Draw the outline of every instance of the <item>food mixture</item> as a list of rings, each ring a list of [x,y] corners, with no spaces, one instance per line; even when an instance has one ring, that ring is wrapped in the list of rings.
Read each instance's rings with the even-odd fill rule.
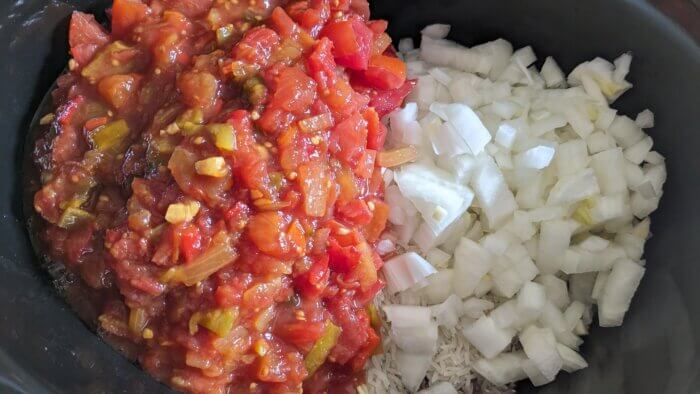
[[[503,39],[468,48],[447,40],[449,25],[426,26],[418,49],[409,38],[394,48],[384,20],[370,20],[367,0],[116,0],[108,11],[110,31],[89,15],[75,11],[70,21],[70,71],[59,78],[53,96],[56,110],[39,120],[44,129],[33,151],[42,184],[34,196],[34,209],[43,218],[38,235],[50,260],[63,264],[74,281],[66,290],[73,305],[108,340],[156,378],[179,391],[199,393],[382,393],[421,392],[435,394],[508,392],[523,378],[538,386],[553,381],[561,370],[572,372],[588,366],[578,350],[596,313],[600,326],[620,326],[645,271],[643,253],[650,227],[649,214],[658,207],[666,177],[665,162],[644,130],[654,126],[653,114],[646,109],[632,121],[609,106],[628,89],[629,53],[611,62],[599,58],[580,64],[567,77],[550,56],[538,70],[531,46],[516,50]]]
[[[42,188],[35,194],[34,207],[47,224],[40,235],[51,258],[62,262],[96,292],[88,302],[96,311],[99,329],[112,342],[137,359],[150,374],[178,390],[194,392],[320,392],[350,392],[362,380],[365,363],[379,347],[376,314],[369,303],[385,284],[377,274],[383,262],[374,249],[388,217],[379,163],[395,160],[393,152],[381,152],[387,131],[380,118],[399,106],[412,87],[385,31],[386,21],[370,21],[367,1],[331,0],[294,1],[248,0],[115,0],[110,11],[111,33],[89,15],[75,11],[70,21],[70,71],[59,78],[53,95],[56,110],[42,119],[48,130],[36,145],[34,156],[41,173]]]

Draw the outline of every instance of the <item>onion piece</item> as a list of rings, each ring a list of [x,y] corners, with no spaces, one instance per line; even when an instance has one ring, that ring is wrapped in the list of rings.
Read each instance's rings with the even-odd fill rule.
[[[434,103],[430,105],[430,111],[451,124],[462,138],[467,144],[473,155],[477,155],[483,151],[485,146],[491,139],[491,135],[474,111],[466,105],[458,103],[452,104],[446,104]]]
[[[387,287],[390,292],[394,293],[402,291],[412,287],[417,284],[424,282],[427,277],[437,272],[428,262],[415,252],[410,252],[392,258],[385,262],[382,268],[384,274],[387,282]]]
[[[455,249],[453,287],[456,294],[463,298],[472,295],[479,282],[490,270],[493,264],[492,256],[481,246],[475,242],[467,238],[461,238],[456,250]]]
[[[430,308],[418,306],[396,305],[385,305],[382,307],[388,319],[386,320],[392,323],[392,327],[403,327],[422,326],[431,324],[432,321]]]
[[[494,320],[487,316],[483,316],[473,323],[462,330],[464,337],[482,354],[487,358],[493,358],[503,351],[510,343],[515,334],[515,330],[500,328],[495,324]]]
[[[396,367],[400,373],[401,380],[408,391],[414,391],[418,389],[426,374],[431,362],[432,354],[418,354],[410,353],[399,349],[395,354]]]
[[[418,210],[435,235],[442,233],[446,228],[466,211],[473,198],[473,193],[469,188],[456,182],[455,178],[447,172],[431,165],[422,163],[413,163],[396,171],[394,177],[403,195],[410,200]]]
[[[519,339],[525,353],[546,380],[550,381],[554,379],[559,371],[562,367],[563,361],[557,350],[557,343],[554,334],[550,328],[540,328],[531,324],[519,334]]]
[[[527,377],[521,365],[527,358],[522,350],[517,352],[503,353],[493,358],[489,359],[483,358],[476,361],[473,365],[475,371],[492,383],[498,385],[504,385],[521,380]]]
[[[645,272],[645,268],[629,259],[621,259],[615,263],[606,281],[599,300],[598,307],[599,322],[602,327],[620,326],[629,307],[633,296]]]
[[[447,382],[438,382],[431,385],[431,386],[425,389],[418,392],[420,394],[459,394],[455,388],[451,383]]]

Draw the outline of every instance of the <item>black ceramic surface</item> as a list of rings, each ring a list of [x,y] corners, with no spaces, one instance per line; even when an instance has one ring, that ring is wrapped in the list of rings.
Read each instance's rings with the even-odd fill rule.
[[[630,49],[635,57],[630,78],[636,87],[615,105],[630,116],[648,107],[656,113],[657,126],[651,132],[657,149],[666,156],[669,176],[660,209],[652,217],[653,238],[647,244],[648,271],[622,328],[593,330],[582,349],[591,367],[573,375],[562,373],[555,383],[541,388],[540,392],[597,393],[700,393],[700,236],[697,231],[700,220],[700,126],[700,48],[689,36],[641,0],[373,0],[374,17],[390,19],[390,31],[395,38],[415,35],[423,25],[439,21],[454,25],[450,38],[470,45],[503,36],[517,45],[532,44],[541,59],[552,54],[566,70],[595,56],[614,57]],[[13,0],[0,3],[0,130],[3,140],[0,146],[0,327],[0,393],[156,393],[168,391],[101,341],[76,317],[52,287],[49,276],[39,269],[26,232],[22,208],[23,148],[27,131],[42,97],[67,63],[67,21],[73,9],[88,10],[104,17],[105,0]],[[521,386],[522,391],[533,390],[527,385]]]

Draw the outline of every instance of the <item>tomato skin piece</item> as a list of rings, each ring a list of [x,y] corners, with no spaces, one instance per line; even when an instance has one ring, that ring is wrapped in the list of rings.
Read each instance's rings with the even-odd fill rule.
[[[334,43],[333,53],[337,64],[355,70],[363,70],[367,68],[371,50],[373,33],[364,23],[360,18],[353,18],[352,19],[343,21],[335,21],[328,23],[321,33],[321,35],[329,38]]]
[[[341,218],[350,223],[361,226],[369,224],[372,219],[372,212],[365,201],[356,199],[336,206],[336,212]]]
[[[98,50],[109,42],[109,35],[101,25],[95,20],[94,16],[80,12],[74,11],[71,16],[69,31],[69,42],[71,54],[76,62],[80,65],[87,65]]]
[[[130,33],[135,26],[137,24],[145,19],[151,12],[150,7],[139,0],[114,0],[112,8],[112,16],[111,20],[112,24],[112,35],[116,37],[124,37]]]
[[[381,151],[384,146],[388,131],[386,127],[380,120],[379,115],[373,107],[369,107],[363,114],[364,119],[367,121],[368,136],[367,137],[367,148],[377,151]]]
[[[337,157],[349,165],[353,168],[357,166],[363,155],[367,142],[367,123],[359,113],[355,113],[338,124],[331,132],[330,144],[329,149]]]
[[[400,88],[404,83],[406,79],[406,66],[403,61],[395,57],[380,55],[376,55],[371,58],[367,69],[363,71],[364,80],[372,87],[382,90],[390,90]]]

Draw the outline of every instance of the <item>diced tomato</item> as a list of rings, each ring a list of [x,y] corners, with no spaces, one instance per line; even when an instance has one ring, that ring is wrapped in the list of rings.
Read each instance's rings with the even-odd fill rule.
[[[372,20],[367,23],[367,25],[372,32],[377,36],[378,36],[385,32],[388,26],[388,22],[385,20]]]
[[[289,227],[287,231],[287,237],[289,244],[290,251],[293,255],[298,257],[303,256],[306,252],[306,238],[304,233],[304,229],[299,221],[300,220],[295,220]]]
[[[225,212],[224,217],[227,222],[230,231],[237,231],[241,230],[243,225],[247,222],[250,215],[250,209],[245,203],[238,201],[235,206],[229,209]]]
[[[381,33],[375,37],[374,41],[373,41],[371,54],[374,56],[383,54],[390,47],[392,39],[389,35],[385,33]]]
[[[253,215],[248,224],[248,234],[252,241],[261,251],[274,257],[285,257],[289,250],[289,246],[287,238],[284,231],[287,223],[281,212],[269,211],[267,212],[261,212]]]
[[[333,53],[337,64],[356,70],[364,70],[368,66],[371,49],[373,33],[364,23],[360,18],[353,18],[349,20],[335,21],[328,23],[321,33],[324,36],[329,38],[333,43]]]
[[[346,296],[341,296],[336,297],[328,302],[328,306],[333,316],[335,321],[343,330],[337,345],[332,350],[330,357],[338,363],[343,364],[349,362],[356,353],[367,343],[368,335],[366,329],[358,329],[358,327],[365,327],[369,326],[369,318],[364,310],[355,307],[352,299]]]
[[[380,344],[381,340],[379,336],[371,326],[366,328],[367,336],[367,340],[365,344],[350,362],[352,370],[358,372],[363,370],[365,366],[367,361],[372,357],[376,348]]]
[[[89,63],[95,53],[103,46],[109,42],[109,35],[101,25],[95,20],[94,16],[80,12],[74,11],[71,17],[69,32],[69,43],[71,50],[71,54],[77,63],[83,66]]]
[[[309,298],[318,298],[327,287],[330,273],[329,268],[329,255],[322,255],[320,256],[314,257],[314,261],[309,270],[295,278],[294,281],[295,286],[302,296]]]
[[[162,0],[166,8],[180,12],[188,17],[192,18],[200,16],[207,12],[212,6],[213,0]]]
[[[371,99],[369,105],[375,108],[380,117],[384,116],[401,106],[405,97],[410,93],[415,85],[415,80],[406,80],[403,85],[396,89],[380,91],[376,91],[376,94],[371,95]]]
[[[145,19],[150,14],[150,8],[140,0],[114,0],[111,13],[112,34],[117,37],[124,37],[128,35],[137,24]]]
[[[380,121],[378,113],[374,108],[370,107],[363,114],[364,119],[367,121],[368,136],[367,137],[367,148],[377,151],[382,150],[388,133],[386,126]]]
[[[372,219],[372,212],[365,201],[358,199],[356,199],[342,204],[338,204],[336,208],[336,213],[344,220],[355,225],[360,225],[360,226],[369,224]]]
[[[234,48],[233,54],[235,59],[243,61],[252,64],[257,64],[265,67],[269,61],[271,52],[280,43],[280,37],[274,30],[263,27],[257,27],[248,31]]]
[[[202,250],[202,236],[197,226],[189,225],[180,231],[180,250],[186,262],[188,262],[192,260],[200,254]]]
[[[368,242],[373,242],[379,239],[379,237],[385,229],[389,214],[389,205],[378,199],[376,199],[371,201],[374,206],[372,213],[372,220],[365,227],[364,233]]]
[[[337,114],[339,119],[343,119],[359,109],[360,105],[359,103],[355,101],[356,95],[349,83],[344,78],[338,78],[333,86],[324,93],[324,99],[332,111]]]
[[[208,72],[200,71],[188,72],[181,74],[177,81],[177,85],[182,94],[180,99],[189,107],[202,109],[204,113],[209,112],[214,106],[219,93],[219,81],[215,76]]]
[[[340,189],[338,199],[338,203],[352,200],[356,198],[359,192],[359,188],[357,182],[357,180],[352,171],[346,167],[343,167],[340,171],[336,172],[336,176],[335,181]]]
[[[355,245],[346,246],[342,246],[337,237],[330,237],[328,240],[328,245],[327,249],[330,267],[333,271],[345,274],[351,272],[357,265],[362,255]]]
[[[98,90],[100,94],[110,105],[116,109],[119,109],[126,105],[137,93],[138,88],[140,84],[140,79],[138,76],[117,74],[102,78],[98,84]]]
[[[331,131],[330,144],[329,148],[332,153],[341,160],[345,162],[354,168],[362,158],[367,142],[367,123],[359,113],[356,113],[351,116],[340,123]]]
[[[311,7],[299,7],[295,10],[289,9],[288,11],[292,17],[300,26],[308,31],[312,36],[316,36],[321,29],[323,25],[328,19],[330,15],[330,6],[328,0],[311,0]],[[293,4],[304,5],[309,2],[299,2]]]
[[[241,179],[246,187],[251,190],[257,190],[261,192],[268,198],[273,197],[274,192],[270,184],[269,172],[268,167],[268,163],[259,153],[254,150],[246,151],[235,151],[236,164],[235,168],[238,175]]]
[[[299,26],[290,17],[284,9],[280,7],[276,7],[272,12],[270,17],[270,21],[271,25],[278,34],[282,37],[295,37],[299,30]]]
[[[240,290],[235,288],[234,286],[226,285],[221,285],[216,289],[215,294],[215,299],[218,305],[224,307],[231,307],[237,305],[240,300]]]
[[[395,57],[380,55],[376,55],[370,59],[368,68],[363,71],[364,80],[371,86],[381,90],[390,90],[400,88],[404,83],[406,79],[406,66],[403,61]]]
[[[364,151],[362,156],[354,170],[355,174],[356,174],[362,178],[366,179],[370,178],[373,172],[375,167],[375,163],[377,155],[377,150],[368,149]]]
[[[255,143],[255,139],[253,135],[253,128],[249,112],[244,110],[236,110],[230,114],[227,120],[234,128],[236,132],[236,145],[239,150],[248,151],[252,150]]]
[[[358,245],[358,250],[360,253],[360,257],[359,262],[353,271],[351,277],[358,280],[361,289],[366,291],[377,282],[378,277],[377,272],[378,268],[375,264],[375,258],[376,252],[365,242],[363,242]]]
[[[330,176],[328,166],[324,163],[315,161],[300,166],[298,170],[298,180],[304,199],[304,209],[306,214],[313,217],[320,217],[324,216],[326,212],[326,208],[330,186]]]
[[[276,90],[269,105],[272,107],[278,107],[295,114],[300,114],[307,110],[316,99],[316,83],[305,73],[300,69],[296,67],[288,67],[283,70],[278,77]]]
[[[267,106],[260,119],[255,123],[261,131],[272,134],[279,132],[288,128],[294,120],[294,115],[291,113],[280,108],[276,108],[271,106]]]
[[[350,0],[350,9],[356,13],[364,19],[368,19],[370,15],[370,9],[369,5],[368,0]]]
[[[324,37],[317,41],[317,43],[307,60],[307,66],[311,74],[322,89],[326,89],[334,84],[336,76],[335,74],[336,64],[332,54],[332,43],[328,38]]]
[[[280,324],[275,331],[278,335],[302,349],[309,349],[314,343],[324,333],[325,322],[316,322],[295,321],[287,323]]]

